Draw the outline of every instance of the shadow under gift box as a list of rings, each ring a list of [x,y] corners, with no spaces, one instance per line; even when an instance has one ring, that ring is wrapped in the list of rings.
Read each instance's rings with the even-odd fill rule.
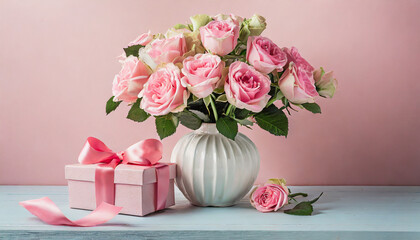
[[[120,164],[115,169],[114,175],[115,193],[115,206],[123,207],[120,213],[129,215],[142,216],[155,212],[156,198],[156,171],[154,166],[144,166]],[[73,164],[65,166],[65,177],[68,181],[69,197],[69,204],[70,208],[93,210],[96,208],[95,185],[95,170],[98,164]],[[169,190],[165,208],[175,205],[174,194],[174,179],[176,175],[176,165],[172,163],[167,163],[169,167]]]

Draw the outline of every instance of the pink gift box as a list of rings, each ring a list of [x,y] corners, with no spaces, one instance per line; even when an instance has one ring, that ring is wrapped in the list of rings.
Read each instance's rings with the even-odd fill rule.
[[[123,207],[120,213],[129,215],[142,216],[155,212],[156,193],[156,172],[154,167],[146,166],[119,164],[115,169],[114,177],[115,191],[115,205]],[[96,164],[73,164],[65,166],[65,177],[68,181],[69,197],[69,204],[71,208],[94,210],[96,208],[95,187],[95,172]],[[175,205],[174,194],[174,179],[176,175],[176,165],[172,163],[168,163],[169,167],[169,191],[166,203],[166,208]]]

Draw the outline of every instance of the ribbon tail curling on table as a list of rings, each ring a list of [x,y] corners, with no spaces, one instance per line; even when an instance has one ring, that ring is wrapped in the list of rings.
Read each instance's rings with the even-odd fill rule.
[[[90,227],[102,224],[112,219],[121,211],[122,207],[118,207],[104,202],[99,205],[96,209],[86,216],[76,221],[72,221],[65,216],[52,200],[47,197],[43,197],[43,198],[24,201],[18,203],[31,213],[43,221],[48,224],[55,225],[61,225],[79,227]]]

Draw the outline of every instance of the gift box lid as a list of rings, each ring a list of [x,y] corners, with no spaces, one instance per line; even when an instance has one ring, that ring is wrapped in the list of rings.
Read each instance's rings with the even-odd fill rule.
[[[156,182],[156,171],[154,166],[146,166],[132,165],[120,164],[115,168],[114,179],[114,183],[124,184],[139,185],[143,185]],[[98,164],[72,164],[65,166],[65,178],[68,180],[72,180],[87,181],[94,182],[95,178],[95,170]],[[175,163],[166,163],[169,167],[169,178],[174,179],[176,175],[176,167]]]

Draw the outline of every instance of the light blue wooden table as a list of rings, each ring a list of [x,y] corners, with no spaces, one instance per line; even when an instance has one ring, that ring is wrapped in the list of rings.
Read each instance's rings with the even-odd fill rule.
[[[342,187],[338,186],[328,187],[291,187],[293,192],[301,191],[310,193],[310,200],[319,193],[324,192],[323,196],[315,205],[315,211],[313,216],[294,216],[285,214],[281,212],[267,213],[261,213],[252,208],[246,198],[235,207],[221,208],[203,208],[191,206],[180,192],[176,191],[176,206],[145,217],[138,217],[119,215],[106,224],[97,227],[85,228],[80,228],[46,225],[17,204],[20,201],[48,196],[57,204],[70,219],[77,219],[86,215],[89,211],[69,209],[68,204],[67,186],[0,186],[0,239],[157,239],[292,239],[398,239],[420,239],[420,187]]]

